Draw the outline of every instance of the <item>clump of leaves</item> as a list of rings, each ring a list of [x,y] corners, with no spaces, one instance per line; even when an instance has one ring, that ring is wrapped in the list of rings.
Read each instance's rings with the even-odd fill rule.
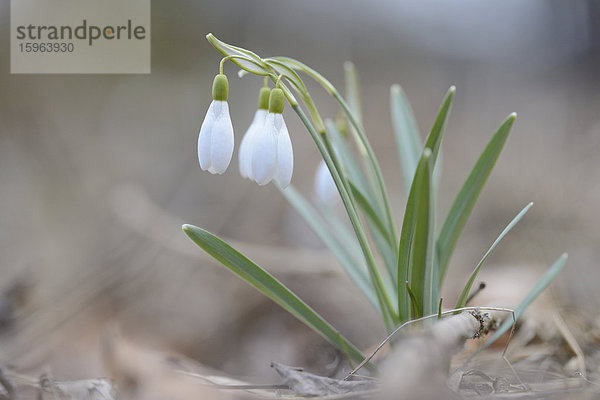
[[[299,61],[285,57],[261,58],[252,51],[227,44],[208,34],[207,39],[224,57],[221,63],[229,60],[240,68],[240,75],[248,74],[271,79],[284,93],[285,97],[310,134],[331,174],[350,222],[350,228],[331,213],[315,207],[291,185],[280,191],[305,220],[335,256],[348,275],[379,313],[388,333],[407,321],[438,313],[440,305],[439,295],[452,253],[475,204],[506,142],[516,117],[513,112],[502,122],[482,152],[458,193],[439,230],[436,225],[437,177],[442,140],[456,90],[452,86],[446,94],[426,140],[422,141],[410,105],[400,86],[392,85],[390,93],[392,121],[405,188],[408,194],[401,227],[396,224],[386,186],[379,164],[362,125],[358,78],[352,63],[345,64],[346,98],[322,75]],[[264,269],[208,231],[191,225],[184,225],[183,230],[199,246],[221,263],[343,351],[354,361],[361,361],[365,358],[356,347],[301,299]],[[323,120],[301,77],[301,73],[317,82],[336,100],[349,124],[349,132],[343,132],[330,120]],[[478,272],[493,249],[531,207],[531,202],[515,216],[492,244],[468,278],[456,304],[456,308],[464,307]],[[564,254],[540,280],[520,307],[520,311],[536,297],[563,267],[566,259]],[[306,115],[295,96],[299,98],[311,117]],[[510,328],[510,323],[502,326],[501,331]]]

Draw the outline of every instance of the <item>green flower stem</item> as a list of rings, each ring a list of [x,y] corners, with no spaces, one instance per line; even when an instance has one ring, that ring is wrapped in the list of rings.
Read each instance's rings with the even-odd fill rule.
[[[339,164],[336,164],[330,154],[335,155],[330,143],[325,135],[319,135],[311,123],[302,109],[297,105],[293,105],[292,107],[308,130],[322,155],[324,160],[330,171],[337,187],[362,250],[366,261],[373,286],[377,295],[381,310],[387,329],[393,329],[394,325],[398,322],[394,309],[378,269],[373,255],[368,244],[367,237],[361,224],[360,220],[344,182],[340,173]]]
[[[299,93],[307,108],[316,127],[303,121],[309,131],[322,154],[325,161],[331,172],[333,167],[339,176],[340,185],[335,181],[349,216],[358,238],[365,256],[371,277],[372,282],[377,293],[381,293],[383,302],[387,308],[392,323],[395,324],[398,320],[381,275],[376,265],[373,254],[369,246],[366,234],[360,221],[354,200],[352,196],[349,184],[342,171],[342,169],[336,154],[327,136],[323,121],[308,91],[301,80],[294,71],[290,69],[304,89],[303,91]],[[393,244],[397,241],[393,220],[391,217],[389,220]],[[319,136],[325,145],[332,164],[328,163],[326,155],[319,145]],[[383,186],[383,192],[387,206],[388,215],[391,216],[391,209],[387,200],[387,193]],[[301,111],[305,118],[307,117],[299,107],[293,107],[296,112]],[[344,101],[346,108],[346,112],[350,111]],[[386,316],[385,310],[382,310],[382,315]],[[380,179],[378,183],[382,184],[384,180]],[[280,66],[288,68],[283,64],[279,64]],[[329,85],[336,92],[333,85]],[[365,140],[364,131],[361,131]],[[370,154],[374,157],[372,150]],[[343,198],[345,194],[347,201]],[[336,177],[333,171],[332,176]]]
[[[270,59],[265,64],[274,69],[279,68],[285,70],[287,73],[283,75],[294,87],[304,102],[314,123],[317,132],[321,132],[325,131],[325,128],[323,120],[319,113],[309,92],[304,83],[296,71],[284,63],[277,60]]]
[[[352,206],[352,210],[357,219],[359,218],[356,206],[349,183],[344,174],[340,173],[342,169],[341,165],[329,138],[325,133],[321,133],[321,138],[331,158],[333,164],[339,175]],[[366,234],[363,225],[358,223],[361,229],[364,242],[368,251],[369,260],[366,262],[370,263],[369,270],[373,269],[374,273],[373,274],[376,284],[381,290],[384,296],[387,301],[386,305],[390,311],[391,316],[396,314],[391,304],[390,297],[387,291],[382,277],[376,264],[371,250],[368,244]]]
[[[355,198],[349,181],[344,173],[336,151],[334,151],[328,136],[327,135],[325,126],[323,125],[323,121],[307,89],[304,94],[300,94],[304,101],[306,106],[310,113],[317,132],[324,141],[332,161],[340,176],[351,201],[355,213],[358,215]],[[396,239],[394,235],[390,235],[387,228],[384,229],[385,239],[394,253],[398,252],[395,248],[396,244],[390,240]],[[396,290],[395,285],[395,281],[393,271],[389,271],[393,289]]]
[[[315,125],[316,130],[319,132],[325,133],[326,131],[324,123],[310,95],[307,90],[306,96],[302,96],[303,101],[304,101],[307,108]]]
[[[389,231],[392,236],[392,243],[398,243],[397,233],[386,187],[380,167],[373,150],[360,123],[356,119],[349,107],[341,95],[334,88],[334,92],[331,93],[334,98],[340,105],[359,135],[359,137],[367,152],[368,158],[372,165],[381,194],[389,227]]]
[[[255,65],[260,68],[262,66],[255,61],[246,57],[242,56],[233,55],[229,55],[227,56],[222,58],[219,64],[219,74],[223,74],[224,63],[227,61],[242,60],[249,62]],[[257,72],[253,72],[251,73],[255,73]],[[248,71],[250,70],[245,69]],[[239,67],[242,68],[244,67]]]
[[[312,78],[324,88],[340,105],[358,134],[360,140],[366,151],[369,160],[375,173],[384,206],[391,236],[392,234],[393,243],[398,243],[397,233],[386,187],[384,182],[382,173],[373,150],[360,123],[356,119],[354,115],[345,101],[334,86],[318,72],[304,64],[296,60],[285,57],[276,57],[278,58],[267,59],[264,61],[274,60],[290,64],[304,72]]]
[[[259,76],[263,76],[266,78],[271,78],[273,82],[279,82],[280,78],[283,77],[289,80],[295,86],[294,78],[285,74],[279,74],[275,72],[265,64],[264,66],[252,59],[245,56],[235,55],[227,55],[226,57],[222,58],[219,69],[221,74],[223,71],[223,65],[225,61],[230,61],[246,72]],[[297,104],[297,101],[289,89],[284,85],[280,83],[279,86],[284,92],[286,98],[291,105]],[[248,68],[240,62],[235,62],[241,60],[257,66],[260,70],[253,70]],[[303,93],[300,90],[299,93]]]
[[[274,64],[288,72],[287,74],[281,74],[272,66],[252,53],[241,55],[228,55],[221,62],[221,67],[224,61],[230,60],[243,69],[253,74],[267,76],[277,83],[284,92],[285,96],[309,131],[330,170],[337,186],[362,249],[369,271],[372,283],[376,291],[386,326],[391,330],[398,319],[371,250],[368,244],[367,236],[361,224],[350,190],[348,182],[344,179],[340,165],[330,143],[325,135],[325,128],[321,117],[308,91],[295,71],[283,63],[275,61]],[[337,91],[329,82],[314,70],[305,66],[304,70],[334,96],[342,106],[359,133],[361,140],[367,149],[371,162],[378,173],[378,181],[385,206],[393,242],[397,242],[395,229],[386,191],[376,159],[362,129]],[[281,77],[285,77],[300,95],[306,106],[317,129],[310,122],[287,87],[281,81]],[[235,60],[243,60],[263,69],[262,74],[248,68]],[[329,149],[323,146],[324,141],[328,145]]]

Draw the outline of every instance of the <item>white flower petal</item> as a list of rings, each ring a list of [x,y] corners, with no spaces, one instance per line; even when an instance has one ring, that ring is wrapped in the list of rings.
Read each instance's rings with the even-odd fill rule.
[[[255,114],[253,120],[245,134],[241,142],[238,153],[239,157],[239,164],[240,174],[245,178],[253,179],[252,168],[252,157],[254,146],[254,142],[257,136],[264,127],[265,120],[267,115],[267,110],[262,109],[258,109]]]
[[[215,174],[221,174],[226,170],[231,160],[234,144],[234,136],[227,102],[214,100],[210,105],[200,131],[198,142],[198,155],[201,168]]]
[[[324,160],[321,160],[315,174],[314,188],[317,200],[322,204],[328,206],[335,205],[340,199],[334,180]]]
[[[266,185],[274,178],[277,171],[277,132],[275,127],[274,114],[269,113],[265,121],[264,129],[256,136],[254,143],[254,148],[252,158],[252,171],[254,180],[260,185]]]
[[[223,173],[227,169],[232,157],[234,146],[234,136],[232,124],[228,110],[227,103],[223,102],[222,111],[216,122],[212,136],[211,151],[211,168],[215,171],[211,173]]]
[[[210,105],[207,112],[200,129],[198,141],[198,157],[200,165],[203,170],[207,170],[210,166],[210,147],[211,139],[213,128],[215,122],[215,118],[213,108],[214,100]]]
[[[277,141],[277,162],[278,160],[277,169],[276,180],[282,188],[286,188],[290,183],[293,171],[293,152],[291,140],[285,123],[282,114],[275,114],[276,127],[279,127]]]
[[[252,179],[251,156],[252,158],[250,142],[251,140],[251,126],[243,137],[239,147],[238,154],[238,162],[240,174],[243,178],[247,178]]]

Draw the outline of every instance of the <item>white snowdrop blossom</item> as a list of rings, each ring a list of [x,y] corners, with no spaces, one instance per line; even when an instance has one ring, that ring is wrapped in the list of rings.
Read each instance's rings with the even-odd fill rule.
[[[215,174],[221,174],[225,172],[231,160],[234,146],[234,136],[233,129],[228,109],[228,105],[226,101],[221,101],[213,100],[210,105],[203,123],[200,130],[198,141],[198,156],[201,168]]]
[[[341,200],[332,176],[324,160],[321,160],[315,174],[314,183],[314,189],[317,201],[322,204],[328,207],[334,206]]]
[[[290,137],[284,120],[282,114],[269,113],[266,118],[264,130],[256,138],[254,144],[254,149],[252,161],[252,169],[254,180],[260,185],[265,185],[274,179],[282,188],[287,187],[291,180],[293,169],[293,151]]]
[[[288,130],[282,115],[284,101],[283,92],[276,88],[271,91],[269,103],[269,112],[266,118],[264,129],[255,138],[253,143],[254,147],[252,154],[252,171],[253,179],[260,185],[265,185],[274,179],[282,188],[286,188],[290,183],[293,171],[293,152],[292,145]]]
[[[264,130],[265,122],[268,112],[266,109],[258,109],[255,114],[253,120],[245,134],[241,142],[239,149],[239,169],[242,177],[254,180],[254,176],[252,172],[252,162],[255,138]]]
[[[201,168],[208,171],[213,174],[221,174],[225,172],[231,160],[234,146],[234,134],[227,101],[227,78],[220,73],[215,79],[213,86],[213,100],[209,107],[204,120],[200,129],[198,140],[198,157]]]
[[[242,177],[254,180],[254,176],[252,172],[252,163],[254,148],[254,144],[256,137],[260,135],[264,129],[266,118],[268,113],[269,99],[271,90],[265,86],[260,90],[259,97],[258,108],[251,123],[242,140],[240,145],[238,154],[239,158],[239,170]]]

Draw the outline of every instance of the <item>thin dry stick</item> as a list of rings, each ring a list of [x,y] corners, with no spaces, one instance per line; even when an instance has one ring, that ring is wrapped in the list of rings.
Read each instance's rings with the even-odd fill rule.
[[[348,380],[352,376],[372,359],[379,350],[394,336],[403,328],[408,325],[433,318],[437,318],[440,314],[437,313],[408,321],[399,326],[378,345],[376,349],[345,377],[344,380]],[[509,338],[505,346],[502,356],[504,357],[510,341],[513,335],[516,323],[516,317],[513,309],[490,307],[464,307],[462,308],[448,310],[441,313],[442,316],[463,311],[477,311],[481,310],[505,312],[511,313],[513,319],[513,323]]]
[[[265,398],[271,398],[271,396],[266,397],[266,392],[274,390],[289,389],[288,385],[282,384],[219,384],[211,381],[211,377],[203,376],[203,375],[183,370],[174,370],[174,372],[202,380],[208,386],[223,390],[239,390],[248,391],[252,393],[265,393]],[[352,398],[356,398],[362,396],[368,396],[379,392],[376,388],[372,390],[365,390],[335,395],[331,395],[316,397],[311,397],[311,399],[320,400],[330,400]],[[285,397],[291,399],[300,399],[305,397]]]
[[[524,383],[515,369],[512,364],[505,355],[506,350],[508,346],[508,341],[505,347],[505,351],[503,351],[502,358],[507,364],[509,368],[518,381],[520,385],[521,385],[523,390],[531,390],[530,386]],[[511,332],[511,336],[509,338],[509,342],[512,335],[512,330]]]
[[[203,381],[205,385],[217,388],[217,389],[234,390],[270,390],[289,389],[288,385],[282,384],[221,384],[213,382],[210,377],[200,374],[183,370],[174,370],[174,372],[180,374],[191,377],[199,379]]]

